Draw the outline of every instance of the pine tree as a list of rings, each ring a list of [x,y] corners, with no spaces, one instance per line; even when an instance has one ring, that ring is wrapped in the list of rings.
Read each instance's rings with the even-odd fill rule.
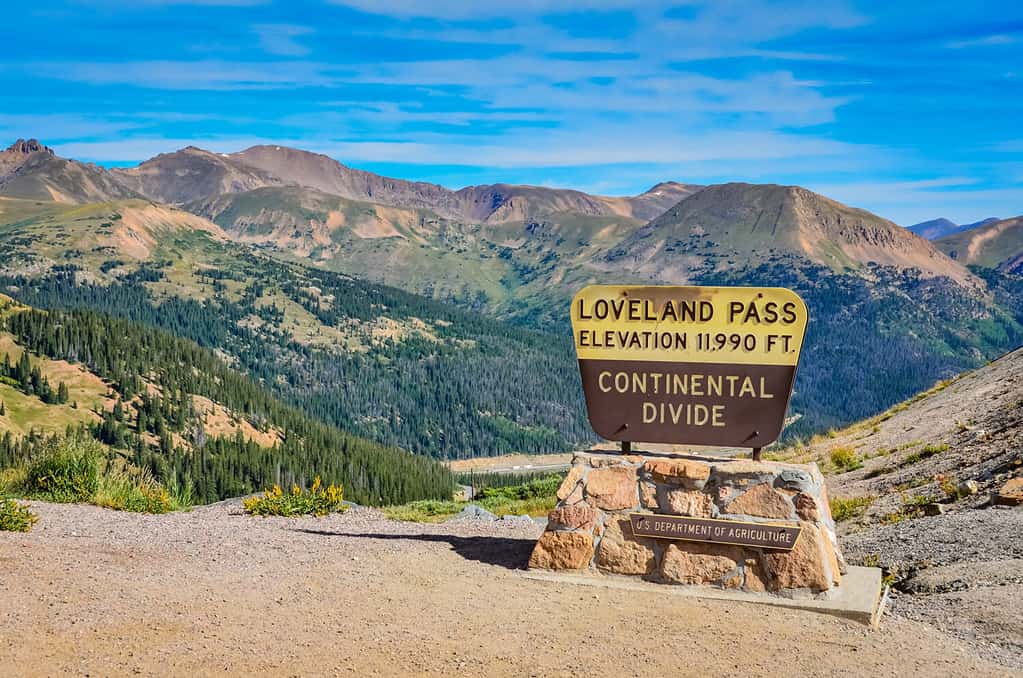
[[[67,403],[69,399],[69,392],[68,388],[62,380],[58,385],[57,402],[61,404]]]
[[[0,402],[0,416],[4,416],[6,415],[6,411],[5,404],[1,399]]]

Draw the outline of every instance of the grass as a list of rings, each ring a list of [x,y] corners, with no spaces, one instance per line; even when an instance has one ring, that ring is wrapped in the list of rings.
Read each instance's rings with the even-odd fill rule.
[[[440,522],[460,512],[468,504],[464,502],[434,500],[421,500],[402,505],[383,507],[383,511],[388,518],[401,521],[426,523],[435,522]]]
[[[897,511],[889,513],[884,516],[880,519],[881,524],[888,525],[897,524],[904,521],[919,518],[924,516],[923,507],[935,501],[926,495],[914,495],[909,497],[903,496],[903,502],[901,508]]]
[[[99,443],[90,439],[65,437],[56,442],[51,450],[28,467],[25,482],[25,490],[36,498],[62,503],[88,502],[94,497],[99,489],[99,461],[103,450]]]
[[[472,502],[498,516],[509,515],[517,515],[544,516],[554,508],[557,502],[556,493],[562,479],[559,474],[548,474],[517,485],[502,487],[489,487],[482,490],[480,497],[471,502],[424,500],[396,506],[383,507],[383,511],[390,519],[415,522],[440,522],[455,515]]]
[[[158,514],[170,512],[180,507],[168,490],[155,480],[148,471],[136,471],[119,471],[101,477],[98,489],[92,499],[92,503],[106,508],[125,511]]]
[[[937,445],[926,445],[917,452],[911,454],[903,461],[902,466],[914,464],[936,455],[949,449],[949,445],[945,444]]]
[[[24,532],[28,532],[38,520],[38,516],[31,511],[27,506],[21,505],[12,499],[0,498],[0,531]]]
[[[829,454],[829,460],[832,466],[837,470],[841,472],[847,472],[861,468],[863,465],[856,451],[848,447],[835,447]]]
[[[60,503],[88,503],[116,510],[149,513],[163,513],[184,508],[192,503],[187,492],[172,492],[163,486],[147,471],[128,465],[115,466],[108,457],[107,448],[86,434],[71,434],[66,436],[53,438],[44,451],[24,466],[0,470],[0,492]]]
[[[834,497],[830,499],[830,505],[832,516],[836,523],[845,521],[857,518],[864,514],[867,508],[875,501],[876,497],[872,496],[863,496],[848,498]]]
[[[344,504],[343,489],[340,485],[330,485],[324,488],[318,475],[310,489],[305,489],[294,485],[290,492],[286,493],[278,486],[265,490],[263,495],[243,500],[243,506],[249,515],[294,517],[306,515],[324,516],[330,513],[344,513],[348,507]]]
[[[0,399],[4,404],[5,413],[0,416],[0,434],[8,430],[15,435],[25,435],[34,430],[44,433],[62,433],[70,426],[93,423],[99,419],[92,410],[103,406],[107,401],[106,394],[109,388],[101,379],[80,365],[30,355],[33,367],[39,367],[41,374],[55,385],[63,381],[69,390],[69,401],[63,404],[45,404],[35,395],[25,395],[12,384],[0,382]],[[11,335],[0,332],[0,361],[7,353],[13,362],[20,358],[23,348],[15,342]],[[78,407],[73,407],[71,403],[77,403]]]

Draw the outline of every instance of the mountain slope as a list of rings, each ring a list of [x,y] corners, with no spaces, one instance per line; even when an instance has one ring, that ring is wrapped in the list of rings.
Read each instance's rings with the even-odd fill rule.
[[[233,160],[230,156],[214,153],[191,146],[172,153],[161,154],[132,168],[120,168],[111,170],[111,174],[120,182],[134,191],[156,201],[174,204],[266,186],[282,185],[284,181],[269,173]]]
[[[861,269],[870,264],[920,270],[929,275],[948,277],[962,284],[973,286],[977,283],[962,266],[953,262],[927,242],[893,223],[863,210],[852,208],[800,187],[733,183],[708,187],[687,198],[622,241],[606,259],[608,265],[623,261],[629,269],[662,279],[684,279],[697,269],[721,270],[732,266],[731,262],[757,262],[781,255],[793,254],[837,271]]]
[[[106,398],[91,398],[98,412],[86,414],[89,434],[114,451],[110,458],[129,458],[135,466],[148,469],[166,487],[190,487],[189,493],[204,503],[257,491],[271,484],[307,483],[318,474],[328,483],[343,483],[348,497],[364,503],[382,504],[417,498],[449,498],[453,485],[450,473],[438,463],[362,439],[316,421],[277,400],[262,387],[225,364],[216,354],[193,343],[159,330],[87,311],[47,312],[11,305],[1,297],[0,338],[14,339],[25,363],[43,364],[49,370],[68,365],[89,378],[77,380],[102,383]],[[25,463],[35,443],[0,438],[0,467]],[[6,377],[0,387],[13,384],[27,396],[52,400],[34,379],[26,379],[19,363],[14,369],[0,362],[0,368],[18,378]],[[39,411],[40,418],[61,414],[55,404]],[[5,412],[0,423],[19,412]],[[72,407],[85,407],[87,400]]]
[[[122,185],[109,173],[100,167],[62,158],[55,155],[52,149],[42,145],[35,139],[26,140],[20,139],[0,153],[0,196],[6,196],[69,203],[98,202],[126,198],[141,197],[138,193]]]
[[[284,182],[311,188],[348,199],[404,208],[426,208],[448,217],[459,217],[458,205],[453,191],[438,185],[424,182],[414,182],[385,177],[349,167],[325,155],[288,147],[263,145],[255,146],[228,156],[235,162],[259,169],[281,178]]]
[[[1023,274],[1023,216],[992,222],[977,228],[944,237],[936,241],[935,245],[954,259],[966,265],[975,265]]]
[[[139,201],[74,207],[18,202],[18,209],[0,214],[0,249],[6,253],[0,273],[0,291],[41,308],[88,308],[166,329],[215,351],[282,397],[321,420],[374,439],[420,453],[442,457],[459,457],[523,451],[553,452],[589,438],[570,341],[515,328],[391,288],[374,285],[334,273],[285,264],[254,253],[249,248],[229,241],[217,226],[183,210],[141,203],[175,219],[173,226],[157,221],[162,233],[151,246],[139,247],[140,239],[117,237],[125,222],[133,222]]]
[[[928,240],[933,240],[949,234],[963,230],[964,227],[945,218],[937,218],[907,227],[908,230]]]

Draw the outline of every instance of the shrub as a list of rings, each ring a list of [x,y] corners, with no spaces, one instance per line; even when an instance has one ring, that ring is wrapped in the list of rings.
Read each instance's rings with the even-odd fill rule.
[[[93,500],[96,505],[117,510],[133,512],[157,514],[166,513],[175,509],[175,504],[169,492],[154,479],[148,471],[122,471],[103,476]]]
[[[904,466],[914,464],[936,455],[949,449],[949,445],[945,444],[936,445],[930,444],[925,446],[919,451],[907,456],[902,465]]]
[[[56,502],[85,502],[91,500],[99,488],[99,462],[101,446],[95,441],[73,437],[58,439],[39,459],[30,464],[26,479],[26,489],[28,493]]]
[[[420,500],[397,506],[389,506],[382,509],[386,516],[393,520],[416,522],[438,522],[458,513],[466,504],[453,501],[429,500]]]
[[[834,467],[842,471],[851,471],[862,467],[862,464],[856,452],[852,448],[846,447],[837,447],[830,451],[829,459]]]
[[[250,515],[298,516],[303,515],[323,516],[333,512],[341,513],[347,510],[343,497],[343,488],[339,485],[333,485],[323,488],[318,475],[309,491],[294,485],[290,493],[284,493],[278,485],[264,491],[263,496],[253,497],[243,500],[243,506]]]
[[[539,478],[521,484],[505,487],[487,487],[482,490],[481,495],[482,500],[500,500],[505,501],[535,499],[554,496],[562,481],[562,477],[556,473]]]
[[[830,504],[832,516],[836,522],[840,522],[852,519],[861,516],[876,498],[872,496],[857,497],[849,498],[834,497],[830,499]]]
[[[27,506],[20,505],[15,501],[10,499],[0,498],[0,531],[28,532],[38,520],[38,516],[31,511]]]

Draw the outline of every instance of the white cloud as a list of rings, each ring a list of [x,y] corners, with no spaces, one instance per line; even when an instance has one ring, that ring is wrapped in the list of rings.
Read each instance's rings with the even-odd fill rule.
[[[269,54],[283,56],[305,56],[312,50],[299,42],[295,38],[312,33],[312,29],[306,26],[290,24],[256,24],[252,26],[253,32],[258,36],[259,44],[263,51]]]
[[[156,61],[108,62],[39,62],[28,64],[27,69],[36,75],[62,80],[100,85],[123,84],[157,89],[178,90],[267,90],[319,85],[324,86],[338,82],[338,76],[329,64],[304,61],[244,62],[213,60],[181,61],[161,60]]]

